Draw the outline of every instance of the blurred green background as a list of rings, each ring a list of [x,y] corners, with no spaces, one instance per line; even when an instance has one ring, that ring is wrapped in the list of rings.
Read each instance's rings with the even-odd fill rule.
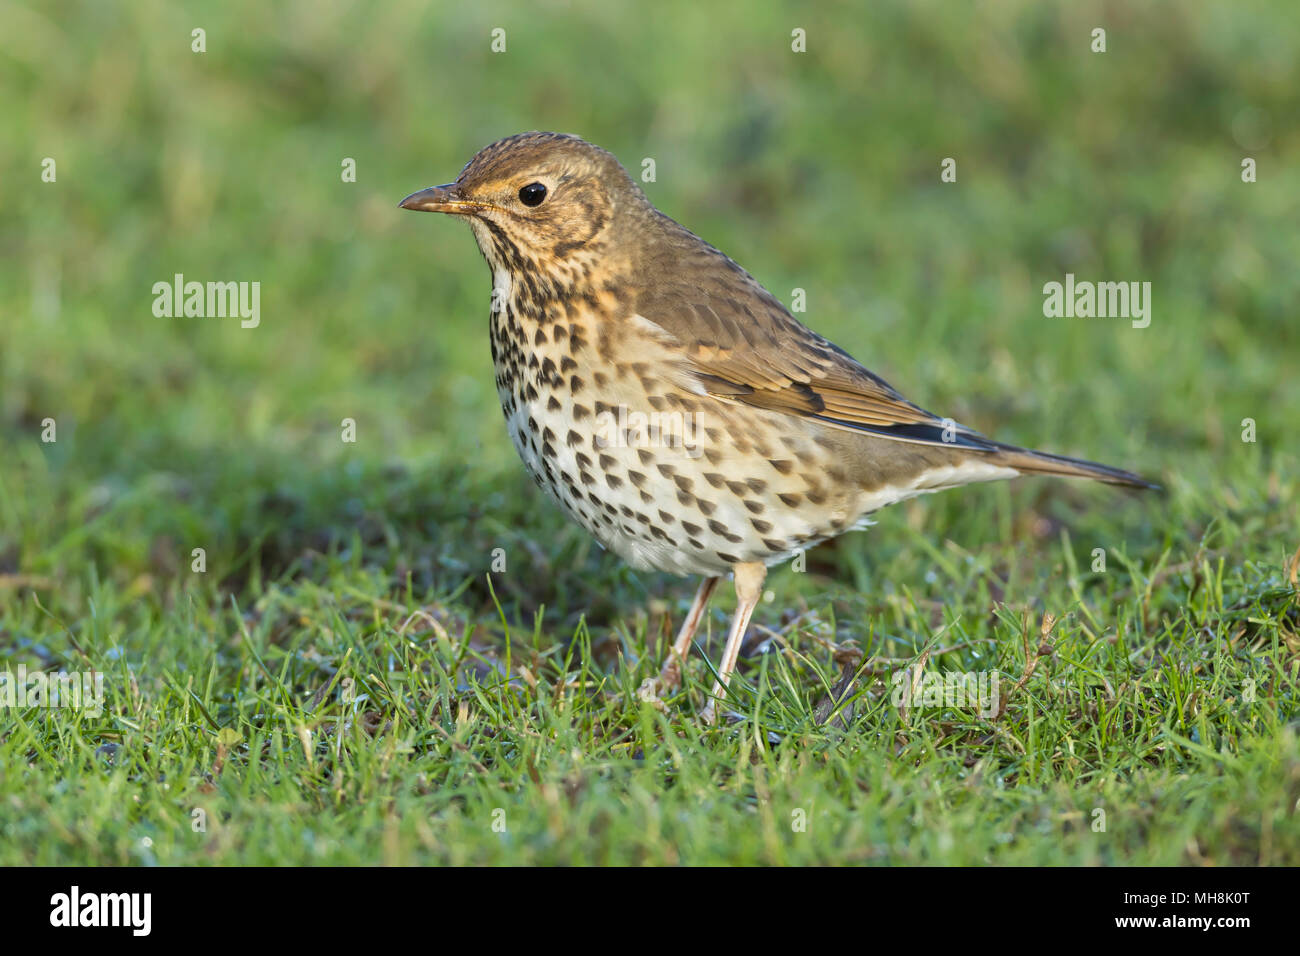
[[[501,425],[486,342],[487,272],[466,229],[394,208],[408,191],[452,178],[480,146],[533,127],[574,132],[611,150],[636,172],[645,156],[658,164],[648,195],[665,211],[734,257],[784,300],[806,288],[809,322],[925,406],[1008,440],[1088,456],[1245,497],[1293,436],[1300,396],[1298,367],[1300,74],[1289,4],[989,4],[662,5],[639,13],[606,4],[92,3],[6,4],[0,23],[6,179],[1,279],[4,553],[27,573],[75,573],[99,544],[91,514],[112,509],[119,535],[102,575],[143,569],[145,535],[206,536],[233,560],[264,526],[267,485],[306,490],[378,463],[455,470],[530,496]],[[1080,279],[1151,281],[1152,326],[1135,331],[1120,319],[1044,319],[1041,287],[1071,271]],[[154,318],[151,286],[178,273],[197,280],[261,281],[261,327],[246,331],[230,319]],[[37,442],[40,420],[57,419],[58,445]],[[342,418],[358,420],[358,444],[339,442]],[[426,506],[455,514],[469,503],[460,494]],[[942,158],[957,159],[958,183],[939,183]],[[1241,183],[1241,157],[1257,159],[1259,182]],[[1238,440],[1244,417],[1258,422],[1258,445]],[[1089,52],[1095,25],[1108,30],[1107,53]],[[57,160],[57,183],[40,181],[42,158]],[[791,52],[793,28],[806,29],[808,53]],[[205,28],[207,53],[191,52],[192,28]],[[506,53],[490,52],[492,28],[506,30]],[[356,159],[357,183],[340,181],[343,158]],[[75,547],[50,547],[76,527]]]
[[[497,617],[483,576],[497,546],[522,570],[497,584],[506,615],[526,628],[540,605],[559,634],[583,617],[600,631],[643,613],[648,598],[687,599],[691,585],[626,571],[562,519],[523,475],[502,425],[486,338],[490,279],[466,228],[395,208],[409,191],[449,180],[487,142],[530,128],[573,132],[614,152],[634,174],[654,158],[653,203],[738,261],[784,301],[806,289],[807,321],[923,406],[1010,441],[1132,468],[1163,482],[1170,494],[1134,500],[1078,485],[1033,481],[940,495],[882,515],[880,529],[824,547],[816,566],[864,594],[904,583],[945,601],[909,528],[1047,572],[1060,568],[1060,531],[1069,527],[1080,562],[1098,544],[1152,566],[1166,547],[1225,549],[1230,568],[1277,567],[1298,546],[1295,430],[1300,417],[1300,66],[1293,2],[699,4],[682,0],[632,7],[606,3],[44,2],[0,5],[0,206],[0,636],[13,661],[40,642],[58,663],[74,633],[85,648],[119,647],[148,682],[167,672],[203,671],[205,654],[233,639],[220,609],[259,601],[269,588],[324,580],[331,560],[354,570],[370,596],[441,595],[469,619]],[[1042,286],[1070,272],[1083,281],[1150,281],[1154,315],[1146,330],[1119,319],[1044,318]],[[261,282],[261,326],[244,330],[235,318],[155,318],[151,286],[173,277]],[[207,549],[208,576],[197,584],[188,568],[192,547]],[[178,607],[196,623],[183,640],[166,635]],[[957,160],[957,183],[939,182],[944,157]],[[1257,160],[1258,182],[1241,182],[1242,158]],[[340,442],[342,419],[356,419],[357,443]],[[57,443],[39,440],[45,418],[57,420]],[[1091,52],[1093,28],[1106,29],[1106,53]],[[793,29],[806,30],[807,53],[791,52]],[[191,52],[193,28],[206,30],[206,53]],[[44,158],[57,161],[57,182],[41,182]],[[343,159],[356,160],[356,183],[340,181]],[[505,29],[506,52],[490,51],[492,29]],[[1240,440],[1244,418],[1256,422],[1257,442]],[[775,577],[783,602],[795,583]]]

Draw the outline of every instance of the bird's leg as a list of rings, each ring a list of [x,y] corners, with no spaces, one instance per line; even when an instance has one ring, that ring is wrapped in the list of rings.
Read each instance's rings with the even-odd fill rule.
[[[705,724],[713,724],[715,717],[715,707],[724,696],[737,662],[741,644],[753,612],[760,597],[767,567],[761,562],[738,563],[734,568],[734,579],[738,602],[718,671],[718,676],[712,691],[710,700],[700,716]]]
[[[681,667],[690,649],[694,635],[702,618],[711,595],[719,580],[717,576],[703,578],[685,620],[661,670],[658,681],[659,691],[671,690],[680,684]]]

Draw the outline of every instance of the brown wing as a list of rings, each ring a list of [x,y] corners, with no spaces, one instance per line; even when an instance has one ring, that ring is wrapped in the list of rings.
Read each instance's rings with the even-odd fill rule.
[[[682,345],[688,365],[706,392],[727,400],[816,419],[833,426],[905,441],[991,449],[993,443],[971,430],[941,419],[916,405],[832,343],[799,323],[779,302],[740,267],[717,250],[693,236],[670,244],[672,254],[653,264],[654,278],[640,284],[644,290],[637,302],[638,314],[671,334]]]

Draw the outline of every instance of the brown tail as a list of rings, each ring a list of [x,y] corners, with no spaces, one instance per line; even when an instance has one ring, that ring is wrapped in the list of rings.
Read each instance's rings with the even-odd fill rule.
[[[994,461],[1025,473],[1090,478],[1110,484],[1129,487],[1158,490],[1159,486],[1134,473],[1102,464],[1006,445],[998,443]]]

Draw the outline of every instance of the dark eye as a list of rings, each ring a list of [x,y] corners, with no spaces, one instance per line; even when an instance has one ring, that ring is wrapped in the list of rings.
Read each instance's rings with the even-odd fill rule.
[[[531,207],[535,207],[542,203],[547,194],[547,190],[546,186],[538,182],[534,182],[525,186],[520,189],[519,194],[520,201],[525,205]]]

